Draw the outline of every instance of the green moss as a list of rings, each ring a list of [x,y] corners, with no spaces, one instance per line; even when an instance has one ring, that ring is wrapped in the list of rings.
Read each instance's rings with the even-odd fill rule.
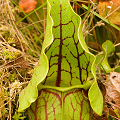
[[[6,60],[10,60],[9,61],[14,59],[18,57],[17,56],[21,53],[19,51],[15,51],[7,49],[4,49],[2,52],[2,53]]]
[[[11,81],[9,82],[14,82],[16,78],[16,74],[14,73],[12,74],[11,75],[9,80]]]

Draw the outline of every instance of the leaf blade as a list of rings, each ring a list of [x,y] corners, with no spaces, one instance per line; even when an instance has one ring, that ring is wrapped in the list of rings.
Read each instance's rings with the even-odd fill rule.
[[[44,52],[44,51],[46,47],[47,46],[52,42],[53,36],[51,32],[52,30],[51,31],[53,23],[53,22],[49,13],[47,16],[47,21],[49,21],[49,25],[48,23],[46,29],[45,42],[43,44],[41,54],[40,59],[33,75],[32,79],[26,88],[20,93],[19,98],[20,104],[18,110],[20,112],[29,107],[33,101],[34,102],[37,98],[38,94],[37,85],[45,79],[43,78],[45,78],[49,68],[48,67],[48,61],[46,56]],[[47,3],[48,5],[48,14],[50,11],[50,7],[49,3]],[[43,74],[38,74],[41,73]]]

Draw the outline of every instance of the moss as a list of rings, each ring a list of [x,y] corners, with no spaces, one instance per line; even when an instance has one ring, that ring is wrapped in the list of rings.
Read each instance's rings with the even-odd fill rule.
[[[5,60],[9,60],[9,61],[14,59],[17,58],[18,55],[20,55],[20,52],[19,51],[15,51],[8,49],[3,49],[2,54],[4,56]]]

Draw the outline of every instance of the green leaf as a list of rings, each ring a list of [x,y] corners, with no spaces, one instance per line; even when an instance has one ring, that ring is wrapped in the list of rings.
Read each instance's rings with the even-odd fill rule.
[[[97,84],[97,81],[95,81],[89,90],[88,96],[89,96],[91,106],[95,112],[99,115],[102,115],[102,112],[103,108],[102,110],[103,106],[103,98],[99,88]]]
[[[113,69],[111,68],[108,62],[107,57],[108,55],[115,51],[115,49],[114,45],[111,41],[107,40],[106,42],[102,44],[103,51],[104,57],[104,61],[103,59],[102,65],[103,69],[107,72],[105,73],[109,73],[115,69]]]
[[[47,20],[46,33],[42,48],[40,59],[37,66],[35,70],[32,78],[27,87],[20,93],[19,100],[20,102],[18,111],[20,112],[24,110],[29,107],[33,107],[30,114],[31,119],[36,119],[35,116],[37,110],[42,112],[39,112],[38,116],[44,120],[47,114],[52,114],[51,116],[57,117],[57,120],[61,117],[63,119],[77,119],[74,117],[78,116],[81,119],[87,120],[90,119],[92,114],[88,99],[87,100],[82,92],[82,88],[86,90],[90,88],[89,94],[89,98],[92,108],[97,114],[101,115],[102,107],[103,107],[102,103],[102,95],[97,85],[96,79],[94,61],[95,63],[95,56],[89,52],[83,36],[81,22],[81,18],[75,13],[70,5],[70,0],[47,0]],[[100,101],[99,105],[99,109],[96,109],[95,103],[97,106],[99,100]],[[35,114],[31,117],[32,112]],[[99,95],[99,98],[96,93],[96,91]],[[73,93],[77,90],[77,93]],[[38,102],[40,98],[40,104]],[[36,107],[36,103],[38,106],[40,107]],[[68,110],[72,112],[68,113]],[[39,88],[39,93],[37,92]],[[69,97],[64,97],[67,95]],[[65,114],[67,116],[64,118]],[[44,91],[48,91],[47,93]],[[92,95],[95,94],[95,96]],[[69,107],[68,105],[69,102]]]
[[[95,65],[97,69],[96,72],[100,72],[98,71],[102,69],[102,65],[101,64],[104,58],[103,52],[99,53],[96,55],[96,58]]]
[[[82,119],[87,120],[91,120],[92,114],[92,112],[88,99],[83,96],[82,92],[83,91],[79,89],[69,91],[62,93],[54,90],[50,90],[46,89],[48,90],[43,90],[39,91],[39,95],[37,101],[32,104],[31,105],[28,109],[29,116],[31,120],[38,120],[36,119],[43,120],[47,120],[45,119],[54,120],[68,120],[72,119],[73,120]],[[47,107],[44,107],[45,106]],[[37,108],[39,109],[36,109]]]
[[[12,118],[15,120],[23,120],[27,117],[26,116],[20,117],[23,115],[20,113],[15,112],[15,113]]]
[[[42,48],[40,59],[36,68],[33,75],[32,79],[29,83],[27,87],[20,93],[19,99],[20,103],[19,101],[20,104],[18,110],[19,111],[21,112],[22,111],[30,106],[30,104],[36,100],[38,95],[37,85],[44,80],[48,72],[49,66],[48,60],[46,55],[45,54],[45,48],[51,44],[53,39],[52,31],[53,21],[50,15],[51,14],[47,14],[47,23],[48,23],[46,27],[46,33],[44,42]],[[47,12],[50,13],[50,4],[48,3],[47,9],[48,8]]]
[[[102,44],[103,52],[100,53],[96,55],[96,59],[95,64],[97,67],[97,68],[102,69],[104,69],[106,73],[110,73],[111,71],[120,72],[120,66],[114,67],[116,68],[111,68],[108,62],[108,54],[109,56],[112,52],[113,54],[115,50],[115,47],[113,43],[109,40],[108,40]],[[116,53],[118,56],[119,58],[119,55],[120,54]]]
[[[115,68],[114,71],[120,73],[120,66],[119,66]]]

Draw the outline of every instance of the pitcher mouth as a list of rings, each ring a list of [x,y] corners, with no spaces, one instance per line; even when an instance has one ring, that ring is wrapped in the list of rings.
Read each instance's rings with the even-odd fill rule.
[[[85,90],[89,89],[92,84],[93,84],[94,80],[90,80],[88,81],[84,84],[80,85],[75,85],[71,86],[67,87],[69,86],[65,87],[59,87],[47,85],[43,85],[41,82],[38,86],[38,90],[47,89],[52,89],[57,91],[64,92],[74,89],[85,89]]]

